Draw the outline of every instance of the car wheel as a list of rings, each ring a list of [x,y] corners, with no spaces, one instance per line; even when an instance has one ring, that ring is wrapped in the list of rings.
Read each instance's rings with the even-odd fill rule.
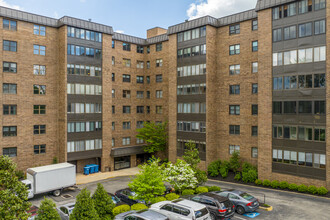
[[[236,210],[238,214],[242,215],[243,214],[245,213],[245,209],[241,206],[237,206]]]
[[[55,190],[54,192],[53,190],[53,195],[57,197],[60,196],[61,192],[60,190]]]
[[[216,220],[216,218],[214,214],[210,214],[210,216],[211,220]]]

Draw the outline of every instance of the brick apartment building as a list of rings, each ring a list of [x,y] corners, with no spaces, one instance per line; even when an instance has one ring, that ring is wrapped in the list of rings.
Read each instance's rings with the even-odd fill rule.
[[[326,125],[329,120],[330,105],[326,101],[330,86],[325,86],[330,79],[325,70],[330,64],[326,45],[329,39],[327,16],[330,12],[330,7],[325,0],[258,0],[255,9],[221,18],[203,17],[171,26],[166,29],[157,27],[147,30],[147,39],[117,33],[109,26],[66,16],[59,19],[55,19],[6,8],[0,7],[2,78],[1,110],[2,118],[1,154],[11,156],[20,169],[52,163],[55,157],[60,162],[68,161],[77,165],[77,172],[82,172],[83,166],[92,163],[100,164],[102,172],[137,166],[149,156],[142,151],[143,141],[136,138],[136,129],[142,127],[145,121],[163,122],[168,120],[169,142],[168,156],[171,161],[183,155],[185,142],[192,140],[199,147],[202,169],[215,159],[228,159],[233,152],[239,151],[243,159],[258,166],[259,178],[317,185],[330,187],[330,135]]]

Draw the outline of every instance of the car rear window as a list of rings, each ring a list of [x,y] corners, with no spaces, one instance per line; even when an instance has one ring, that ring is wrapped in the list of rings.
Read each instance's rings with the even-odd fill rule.
[[[208,214],[208,210],[205,208],[202,209],[195,212],[195,217],[198,218]]]
[[[223,206],[220,208],[226,208],[226,209],[233,206],[233,204],[230,200],[226,200],[228,201],[221,202],[221,206]]]
[[[241,196],[241,197],[247,200],[251,200],[255,198],[251,195],[247,193],[243,193],[239,195]]]

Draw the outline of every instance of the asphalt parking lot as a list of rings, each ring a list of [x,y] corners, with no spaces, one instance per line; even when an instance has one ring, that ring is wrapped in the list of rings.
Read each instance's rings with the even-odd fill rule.
[[[265,199],[267,204],[273,206],[273,210],[269,212],[261,209],[257,210],[257,216],[253,217],[251,213],[251,217],[235,214],[233,220],[247,220],[252,219],[275,220],[279,219],[298,220],[309,220],[313,219],[320,220],[326,220],[330,219],[330,199],[322,198],[299,194],[260,188],[252,187],[244,185],[240,185],[229,183],[213,181],[208,181],[206,185],[215,185],[219,186],[223,189],[231,189],[233,188],[248,192],[258,198],[261,202]],[[113,193],[120,189],[125,188],[130,180],[130,177],[117,177],[109,179],[91,183],[80,185],[78,189],[64,191],[60,197],[56,197],[49,195],[39,195],[31,200],[31,204],[39,206],[44,196],[53,199],[58,206],[64,204],[75,201],[76,196],[82,188],[86,187],[93,193],[97,187],[97,183],[102,183],[106,191]]]

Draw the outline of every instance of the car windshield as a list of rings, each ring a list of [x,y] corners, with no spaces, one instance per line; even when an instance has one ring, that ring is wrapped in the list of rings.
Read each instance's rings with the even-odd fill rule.
[[[118,197],[114,196],[112,196],[112,199],[115,204],[119,203],[120,201],[120,199]]]
[[[243,193],[239,195],[241,196],[241,197],[247,200],[251,200],[255,198],[251,195],[247,193]]]
[[[198,218],[203,216],[207,214],[208,214],[208,212],[206,208],[204,208],[195,212],[195,217]]]

